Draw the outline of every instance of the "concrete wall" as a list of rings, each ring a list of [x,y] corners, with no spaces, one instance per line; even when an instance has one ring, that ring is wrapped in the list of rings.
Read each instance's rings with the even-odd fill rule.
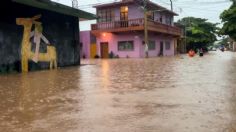
[[[108,42],[109,46],[109,52],[113,51],[112,52],[116,55],[119,55],[119,57],[126,57],[128,56],[134,58],[141,58],[145,57],[144,47],[143,40],[144,42],[144,38],[142,34],[127,33],[119,34],[105,33],[105,36],[104,34],[97,37],[97,52],[99,56],[101,55],[100,50],[100,43],[103,42]],[[163,41],[164,43],[164,47],[163,54],[165,56],[173,56],[174,54],[174,38],[170,37],[163,36],[159,35],[150,34],[149,36],[149,40],[155,41],[156,46],[155,50],[149,50],[149,56],[152,57],[156,57],[159,55],[160,51],[160,42]],[[134,50],[132,51],[118,51],[118,41],[133,41],[134,43]],[[170,50],[166,50],[165,45],[165,41],[169,41],[171,42],[171,46]]]
[[[140,57],[139,52],[140,44],[138,39],[135,39],[133,35],[123,34],[125,35],[115,35],[111,33],[107,33],[104,35],[98,36],[97,39],[97,52],[99,56],[101,55],[100,51],[101,51],[100,47],[100,43],[103,42],[108,42],[109,46],[109,54],[112,51],[115,55],[119,55],[119,57],[127,57],[127,56],[131,57],[136,58]],[[134,50],[132,51],[118,51],[118,41],[134,41]]]
[[[163,56],[173,56],[174,54],[174,38],[162,35],[149,34],[149,40],[154,41],[155,41],[156,46],[155,50],[153,50],[149,49],[148,53],[150,57],[155,57],[159,56],[160,52],[160,44],[162,40],[163,44]],[[142,45],[142,47],[140,51],[140,55],[142,58],[145,57],[144,45]],[[167,49],[166,51],[165,44],[166,41],[170,41],[171,43],[171,47],[168,51]],[[141,36],[141,40],[144,41],[144,36]]]
[[[144,18],[144,13],[143,9],[139,6],[135,4],[131,4],[127,5],[128,7],[128,19],[133,19]],[[172,18],[173,20],[173,15],[163,12],[158,12],[157,10],[154,14],[154,18],[155,22],[157,20],[159,21],[160,16],[162,16],[162,20],[165,25],[166,22],[166,18],[167,16]],[[115,11],[114,12],[115,21],[119,21],[120,19],[120,6],[116,6],[118,7],[109,7],[111,8]]]
[[[78,35],[79,31],[78,22],[78,18],[73,17],[60,14],[44,10],[23,5],[11,2],[10,0],[4,0],[0,6],[1,10],[0,15],[0,58],[0,72],[6,67],[10,67],[16,70],[20,69],[21,52],[20,54],[21,48],[21,44],[23,32],[23,26],[16,25],[16,18],[23,18],[32,17],[41,13],[42,17],[39,21],[43,23],[43,35],[57,48],[58,64],[60,66],[67,66],[80,64],[79,49],[78,41],[79,37]],[[30,70],[37,69],[43,69],[48,68],[49,64],[47,63],[39,63],[37,64],[30,62]],[[46,52],[46,44],[41,44],[40,51],[42,52]]]

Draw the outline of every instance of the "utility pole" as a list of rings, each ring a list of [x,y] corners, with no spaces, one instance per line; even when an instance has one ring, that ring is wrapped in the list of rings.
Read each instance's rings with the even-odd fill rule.
[[[145,45],[144,43],[145,47],[144,49],[145,53],[145,57],[148,58],[148,36],[147,21],[147,0],[143,0],[144,4],[144,41]]]
[[[187,49],[187,28],[186,30],[187,26],[185,22],[185,29],[184,33],[185,31],[184,36],[184,40],[185,38],[184,43],[184,53],[188,52],[186,51]]]
[[[78,1],[76,0],[72,0],[72,7],[78,9]]]
[[[170,0],[171,4],[171,11],[173,11],[173,5],[172,0]]]

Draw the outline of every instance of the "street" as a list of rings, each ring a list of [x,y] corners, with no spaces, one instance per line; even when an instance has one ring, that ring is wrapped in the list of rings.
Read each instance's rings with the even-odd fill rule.
[[[236,54],[232,52],[225,52],[215,51],[207,54],[202,57],[196,56],[192,59],[186,55],[178,55],[174,57],[165,57],[142,59],[126,59],[82,60],[82,66],[78,67],[61,68],[57,70],[32,72],[27,74],[22,74],[0,75],[0,132],[236,132]]]

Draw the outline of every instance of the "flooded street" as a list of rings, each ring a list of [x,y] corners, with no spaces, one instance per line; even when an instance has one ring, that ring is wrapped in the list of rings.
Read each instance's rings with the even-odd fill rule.
[[[4,75],[0,76],[0,132],[236,132],[236,54],[229,52],[223,52],[212,52],[202,58],[198,57],[190,58],[184,55],[172,57],[167,57],[143,59],[123,59],[101,60],[82,60],[82,67],[74,67],[52,71],[46,71],[32,72],[28,74]]]

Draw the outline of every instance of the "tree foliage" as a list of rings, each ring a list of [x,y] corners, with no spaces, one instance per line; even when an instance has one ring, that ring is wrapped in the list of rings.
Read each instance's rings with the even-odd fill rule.
[[[186,27],[187,44],[188,49],[192,48],[196,49],[197,48],[203,48],[208,46],[209,45],[214,43],[215,40],[216,42],[216,34],[218,29],[216,26],[218,25],[207,21],[207,19],[198,18],[190,17],[185,17],[177,22],[178,24],[183,25]]]
[[[221,34],[224,35],[229,35],[232,39],[236,40],[236,1],[234,0],[230,0],[233,2],[229,9],[228,9],[221,13],[220,18],[221,18],[223,23],[224,23],[222,29],[220,31]]]

